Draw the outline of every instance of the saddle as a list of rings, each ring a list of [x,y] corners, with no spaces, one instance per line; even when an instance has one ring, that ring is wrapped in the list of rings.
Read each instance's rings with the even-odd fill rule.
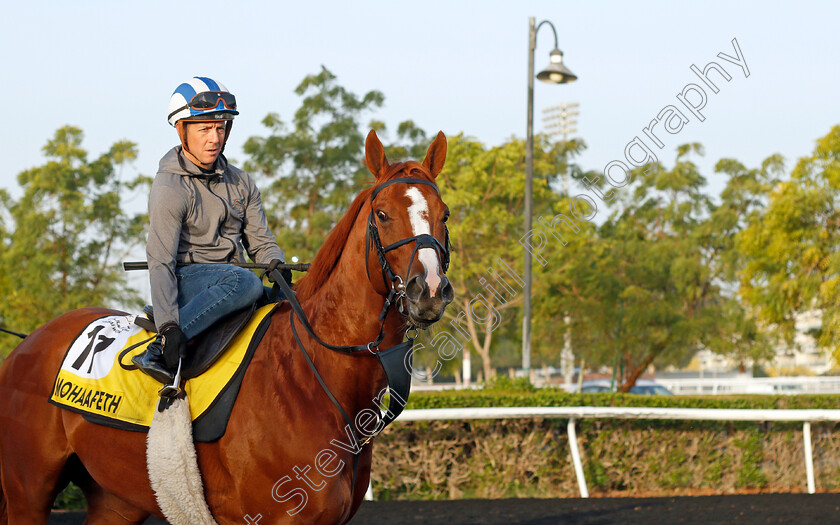
[[[229,315],[188,342],[188,357],[184,359],[181,373],[181,377],[186,380],[198,376],[207,371],[214,362],[221,356],[238,333],[248,324],[257,308],[257,302],[249,307]],[[135,324],[152,333],[157,333],[152,305],[146,305],[143,310],[147,318],[138,316],[135,320]]]

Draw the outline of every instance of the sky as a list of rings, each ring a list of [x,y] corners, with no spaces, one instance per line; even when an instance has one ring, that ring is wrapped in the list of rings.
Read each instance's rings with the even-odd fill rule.
[[[602,170],[609,161],[623,159],[625,146],[637,136],[653,147],[642,131],[668,104],[679,107],[690,121],[675,135],[656,131],[664,146],[653,150],[667,166],[673,164],[676,145],[695,141],[705,145],[705,157],[697,159],[714,195],[724,187],[725,178],[712,172],[718,158],[736,158],[752,168],[772,153],[782,153],[791,163],[812,151],[815,141],[839,123],[840,33],[836,28],[840,8],[836,2],[719,2],[637,1],[632,2],[490,1],[427,0],[422,2],[326,1],[317,2],[113,1],[48,2],[35,0],[4,5],[4,29],[0,34],[0,70],[3,74],[5,123],[0,129],[4,166],[0,173],[0,186],[19,196],[16,175],[45,162],[41,149],[57,128],[70,123],[85,132],[84,147],[93,159],[122,138],[138,144],[139,157],[122,176],[154,175],[160,157],[179,140],[166,120],[169,96],[179,83],[195,75],[219,79],[236,95],[240,109],[226,153],[233,161],[245,161],[241,147],[248,137],[268,135],[260,120],[272,111],[288,122],[301,100],[293,91],[302,79],[326,66],[343,86],[360,95],[375,88],[385,94],[385,106],[365,118],[383,120],[393,131],[398,123],[411,118],[432,136],[438,129],[449,135],[463,133],[492,146],[526,134],[528,19],[549,20],[556,27],[565,65],[579,77],[576,82],[559,86],[535,82],[535,127],[542,131],[542,109],[566,102],[579,102],[577,134],[589,147],[578,160],[583,169]],[[677,101],[677,95],[690,83],[700,84],[708,94],[702,122]],[[714,60],[732,77],[728,82],[710,73],[720,92],[712,93],[689,68],[694,64],[701,69]],[[545,23],[538,33],[535,57],[537,71],[546,66],[554,43],[551,28]],[[736,57],[732,39],[736,39],[749,72],[718,57],[719,52]],[[146,195],[129,195],[128,209],[145,209]]]

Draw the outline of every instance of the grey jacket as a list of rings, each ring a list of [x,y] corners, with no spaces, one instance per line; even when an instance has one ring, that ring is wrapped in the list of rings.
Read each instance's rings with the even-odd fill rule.
[[[258,189],[248,174],[227,163],[222,155],[217,159],[215,174],[205,174],[183,155],[181,145],[171,150],[161,159],[158,172],[153,182],[148,206],[150,226],[147,242],[147,258],[150,275],[152,301],[158,328],[169,322],[179,323],[177,280],[174,271],[177,263],[208,263],[245,262],[243,247],[256,263],[266,263],[276,258],[284,260],[284,256],[268,226]]]

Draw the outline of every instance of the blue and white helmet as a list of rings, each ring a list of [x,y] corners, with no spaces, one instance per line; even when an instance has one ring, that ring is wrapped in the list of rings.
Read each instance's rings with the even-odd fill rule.
[[[235,97],[227,89],[224,85],[207,77],[195,77],[179,85],[170,98],[168,114],[168,121],[173,127],[180,120],[184,119],[191,120],[232,120],[238,113]]]

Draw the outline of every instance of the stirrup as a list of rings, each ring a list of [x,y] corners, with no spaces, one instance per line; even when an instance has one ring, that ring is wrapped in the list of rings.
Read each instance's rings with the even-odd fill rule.
[[[183,359],[179,357],[179,361],[177,370],[172,385],[164,385],[158,392],[159,397],[164,398],[173,398],[181,393],[182,389],[180,388],[181,372],[182,365]]]

